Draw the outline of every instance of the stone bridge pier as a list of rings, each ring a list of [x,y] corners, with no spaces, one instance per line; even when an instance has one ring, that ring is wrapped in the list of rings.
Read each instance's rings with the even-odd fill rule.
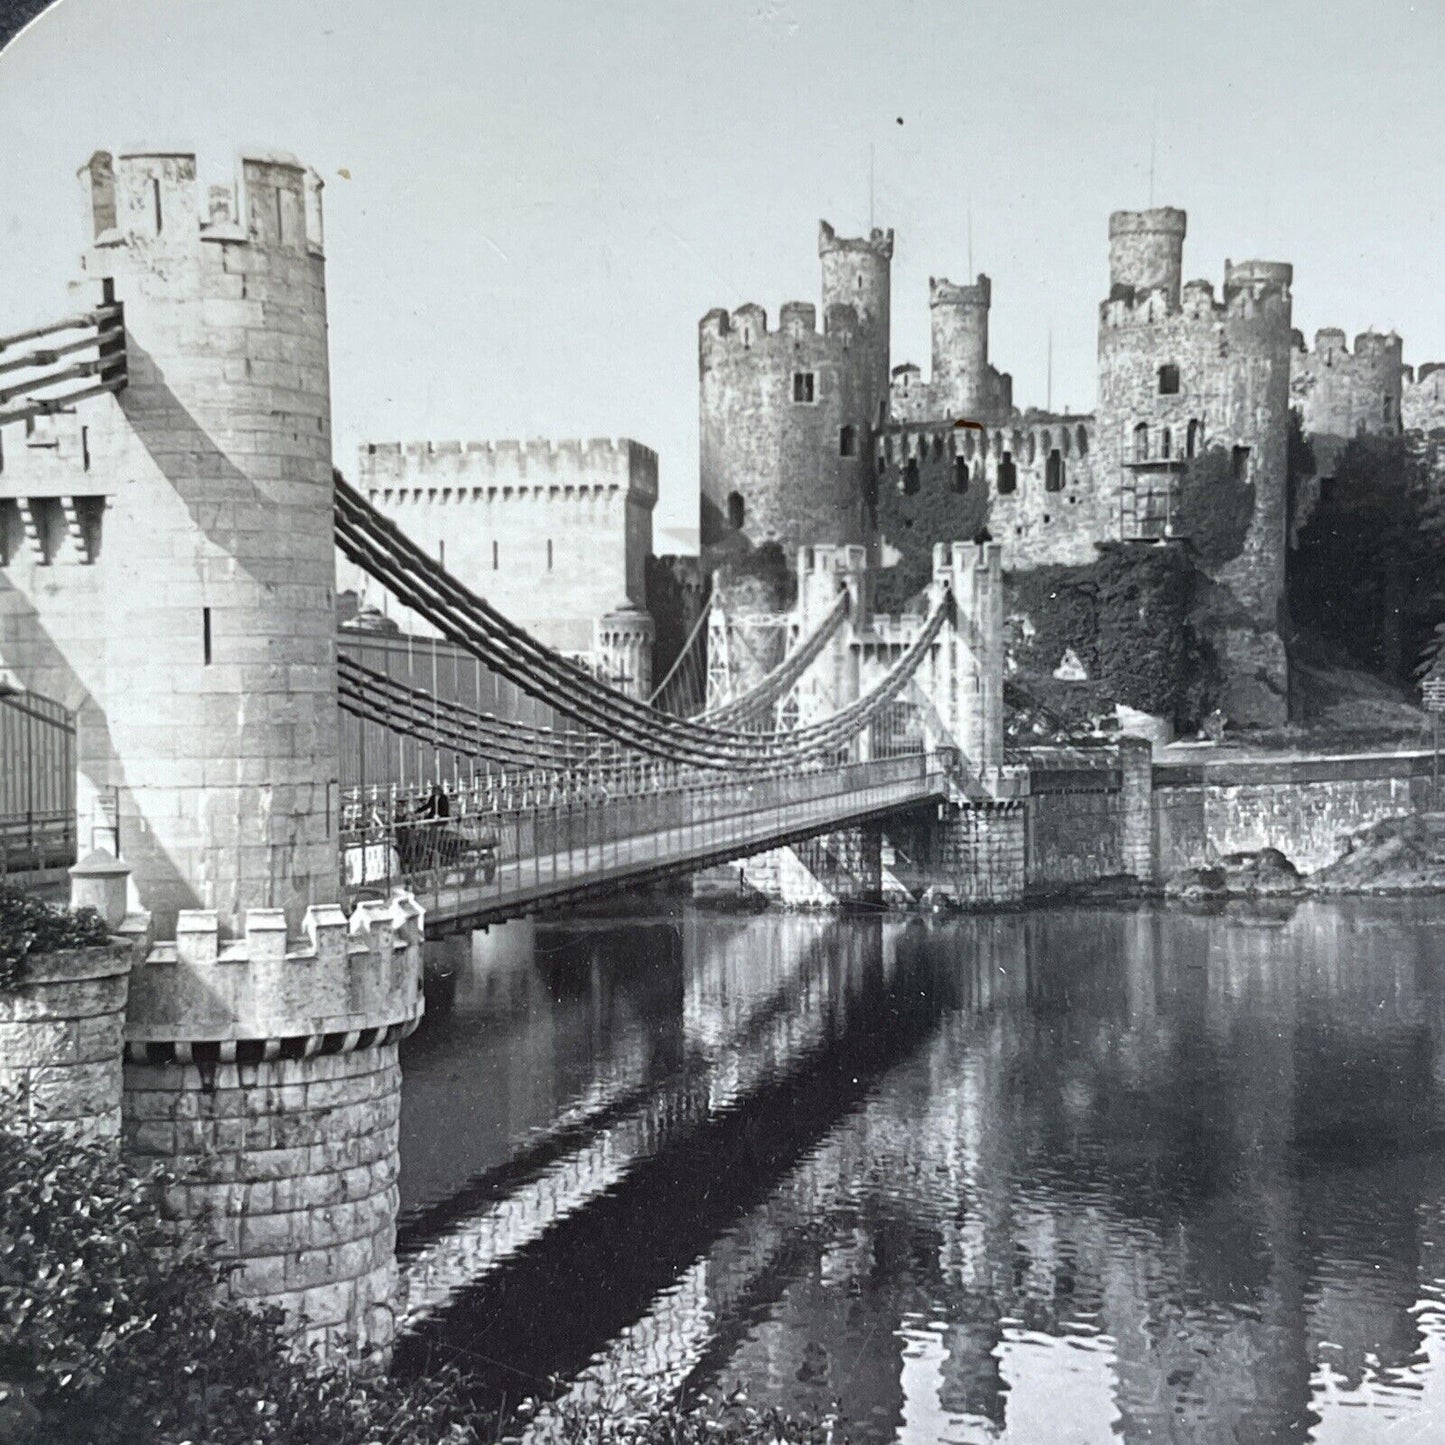
[[[399,1082],[397,1042],[420,1018],[422,916],[404,895],[361,906],[348,920],[338,905],[338,746],[331,414],[319,176],[284,154],[247,154],[220,184],[202,184],[193,154],[98,151],[79,172],[90,240],[78,289],[87,304],[105,282],[124,308],[128,387],[5,433],[0,495],[0,656],[21,685],[62,702],[77,714],[81,852],[100,840],[125,864],[89,857],[89,872],[123,880],[111,921],[135,947],[123,1024],[122,1148],[176,1168],[172,1214],[213,1232],[239,1298],[283,1304],[311,1338],[348,1349],[385,1350],[392,1336]],[[0,1031],[0,1073],[23,1043]]]

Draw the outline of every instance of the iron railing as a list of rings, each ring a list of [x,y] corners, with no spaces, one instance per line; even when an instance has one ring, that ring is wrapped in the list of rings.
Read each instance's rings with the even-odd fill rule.
[[[433,922],[493,915],[627,881],[687,871],[711,860],[736,856],[947,792],[953,760],[946,749],[860,761],[825,759],[763,775],[736,776],[641,762],[585,775],[491,777],[462,788],[348,790],[343,796],[340,835],[343,897],[349,905],[366,896],[385,897],[396,885],[409,887],[433,914]]]

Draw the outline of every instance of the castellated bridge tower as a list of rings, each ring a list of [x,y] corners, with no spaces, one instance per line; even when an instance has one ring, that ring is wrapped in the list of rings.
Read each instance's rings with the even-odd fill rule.
[[[934,412],[973,420],[993,411],[994,399],[989,379],[988,335],[991,288],[990,278],[980,273],[974,285],[958,285],[944,278],[930,278],[929,297],[932,342],[931,399]]]
[[[309,905],[337,900],[336,781],[338,775],[330,406],[319,178],[288,157],[245,158],[239,183],[202,190],[191,154],[101,154],[80,169],[90,244],[84,259],[87,297],[107,282],[125,309],[130,385],[119,395],[37,423],[28,437],[7,436],[5,492],[36,499],[37,547],[17,555],[4,573],[5,656],[35,690],[79,712],[79,797],[81,850],[115,833],[93,831],[98,814],[113,820],[139,899],[165,937],[182,909],[214,909],[223,938],[239,935],[247,908],[280,908],[294,932]],[[42,522],[50,498],[95,498],[89,546]]]
[[[405,895],[359,904],[349,919],[339,906],[333,484],[320,179],[288,156],[247,154],[227,184],[202,188],[190,153],[96,153],[80,171],[90,240],[81,292],[88,303],[103,287],[124,307],[128,387],[6,433],[0,502],[0,655],[25,687],[59,700],[77,714],[81,850],[118,845],[134,897],[123,926],[146,957],[129,975],[121,1130],[129,1154],[167,1161],[179,1180],[167,1193],[173,1218],[211,1233],[235,1298],[283,1306],[317,1344],[384,1350],[394,1333],[400,1040],[421,1018],[422,911]]]
[[[1237,622],[1225,631],[1226,710],[1237,721],[1280,723],[1286,716],[1287,664],[1279,633],[1284,605],[1287,508],[1287,448],[1292,340],[1290,264],[1262,261],[1226,262],[1222,300],[1207,280],[1180,284],[1185,214],[1165,208],[1139,213],[1115,213],[1110,220],[1111,291],[1100,312],[1096,476],[1119,500],[1119,534],[1125,541],[1150,542],[1175,537],[1180,480],[1193,459],[1208,449],[1220,449],[1235,480],[1254,489],[1254,512],[1238,555],[1210,564],[1211,572],[1238,604]]]

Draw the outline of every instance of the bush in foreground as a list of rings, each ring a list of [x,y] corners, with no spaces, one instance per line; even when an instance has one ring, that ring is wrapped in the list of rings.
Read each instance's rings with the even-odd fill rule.
[[[71,912],[44,902],[10,884],[0,882],[0,989],[13,987],[24,980],[26,959],[33,954],[106,943],[109,935],[104,922],[92,907]]]
[[[63,1440],[95,1445],[449,1445],[474,1445],[498,1439],[505,1421],[469,1395],[464,1379],[453,1369],[405,1382],[378,1371],[317,1363],[290,1352],[279,1310],[254,1310],[217,1300],[218,1270],[198,1247],[177,1248],[173,1229],[158,1208],[162,1175],[139,1175],[103,1146],[79,1144],[53,1130],[0,1130],[0,1440],[9,1445],[54,1445]],[[825,1427],[800,1427],[777,1416],[731,1407],[710,1418],[701,1411],[658,1411],[639,1418],[612,1418],[563,1406],[559,1439],[597,1445],[609,1442],[795,1442],[818,1445],[831,1437]]]

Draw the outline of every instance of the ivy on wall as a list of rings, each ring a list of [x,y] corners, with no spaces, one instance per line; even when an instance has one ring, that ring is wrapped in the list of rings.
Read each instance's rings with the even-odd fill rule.
[[[1096,561],[1080,566],[1049,566],[1006,576],[1014,657],[1027,672],[1050,677],[1067,650],[1072,649],[1092,680],[1117,701],[1142,711],[1183,721],[1198,721],[1216,705],[1221,680],[1215,655],[1195,616],[1204,581],[1183,547],[1101,544]]]
[[[930,582],[932,574],[932,548],[935,542],[977,539],[986,528],[989,509],[988,486],[982,481],[972,482],[964,491],[955,490],[954,460],[947,456],[913,463],[916,471],[909,473],[903,465],[890,465],[877,480],[877,520],[880,533],[901,556],[894,566],[880,571],[876,586],[876,605],[881,612],[898,613]]]

